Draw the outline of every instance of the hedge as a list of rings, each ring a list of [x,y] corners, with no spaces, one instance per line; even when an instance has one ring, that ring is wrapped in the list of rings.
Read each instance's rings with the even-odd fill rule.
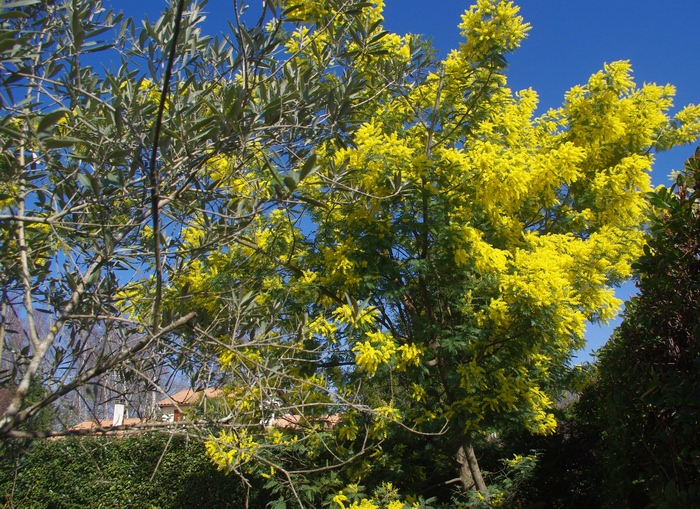
[[[154,433],[124,437],[67,438],[50,441],[36,441],[23,451],[14,450],[7,444],[0,444],[0,508],[28,507],[40,509],[119,508],[137,507],[154,509],[202,507],[213,508],[244,508],[246,493],[250,494],[250,508],[265,507],[265,497],[257,486],[249,490],[238,477],[221,473],[208,461],[201,442],[183,436]]]

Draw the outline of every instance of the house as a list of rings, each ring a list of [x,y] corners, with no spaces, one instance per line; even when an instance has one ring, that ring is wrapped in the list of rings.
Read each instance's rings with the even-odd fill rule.
[[[162,422],[176,422],[184,418],[192,407],[201,404],[206,405],[206,399],[219,397],[222,393],[221,389],[208,388],[202,391],[198,391],[191,389],[185,389],[163,399],[156,403]],[[71,427],[70,431],[88,432],[99,429],[106,431],[118,426],[133,426],[141,424],[154,424],[154,420],[139,418],[130,418],[125,416],[124,405],[116,404],[114,408],[114,417],[110,419],[93,419],[81,422]]]
[[[220,397],[222,393],[221,389],[208,388],[202,391],[196,391],[192,389],[187,389],[180,391],[173,395],[165,398],[158,402],[157,405],[162,416],[162,420],[166,422],[177,422],[185,416],[192,406],[200,404],[206,405],[206,399]]]
[[[156,403],[160,416],[160,421],[164,423],[174,423],[186,419],[188,414],[194,407],[198,407],[206,411],[207,400],[220,397],[226,394],[220,389],[209,388],[199,391],[191,389],[185,389],[163,399]],[[115,408],[114,417],[110,419],[95,419],[82,422],[70,428],[71,431],[80,431],[86,433],[98,429],[105,432],[118,426],[133,426],[137,425],[158,426],[157,422],[136,418],[129,418],[124,416],[124,405],[116,404]],[[267,428],[272,427],[295,429],[301,429],[309,425],[308,421],[299,414],[288,414],[276,415],[275,409],[271,409],[268,419],[263,420],[260,424]],[[311,417],[310,421],[321,424],[327,428],[335,427],[341,419],[340,414],[333,414],[323,417]]]
[[[136,426],[145,423],[145,419],[136,417],[133,418],[125,417],[125,406],[122,404],[115,404],[113,418],[111,419],[94,419],[83,421],[68,429],[71,431],[88,434],[93,431],[97,430],[108,431],[114,431],[112,428]]]
[[[315,417],[307,419],[298,414],[286,414],[276,418],[274,416],[263,425],[267,428],[274,427],[278,428],[301,429],[308,426],[310,421],[318,424],[322,424],[324,428],[335,428],[343,417],[339,414],[333,414],[323,417]]]
[[[103,429],[107,431],[112,427],[115,426],[113,419],[96,419],[84,421],[70,428],[70,431],[83,431],[87,432],[99,429]],[[144,420],[140,418],[124,418],[121,424],[116,424],[123,426],[135,426],[144,423]]]

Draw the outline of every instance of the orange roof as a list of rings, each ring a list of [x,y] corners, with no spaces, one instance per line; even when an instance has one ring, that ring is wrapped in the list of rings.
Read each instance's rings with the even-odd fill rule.
[[[160,407],[173,406],[190,405],[198,399],[202,395],[207,398],[212,398],[220,396],[222,391],[220,389],[208,388],[203,391],[195,391],[192,389],[187,389],[180,391],[173,395],[163,399],[156,404]]]
[[[70,430],[91,430],[101,428],[108,428],[112,427],[113,423],[112,419],[97,419],[93,420],[84,421],[70,428]],[[143,419],[137,418],[124,418],[122,425],[125,426],[131,426],[140,424],[144,422]]]
[[[268,427],[289,428],[300,428],[302,420],[306,420],[302,416],[298,415],[286,414],[273,420],[267,424]],[[332,428],[336,426],[340,422],[341,418],[340,414],[334,414],[323,417],[316,417],[308,419],[313,422],[320,423],[327,427]]]

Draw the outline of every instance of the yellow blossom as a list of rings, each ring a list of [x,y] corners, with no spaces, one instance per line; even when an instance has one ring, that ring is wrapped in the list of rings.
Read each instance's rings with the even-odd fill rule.
[[[370,376],[374,374],[380,365],[388,363],[392,356],[396,351],[396,346],[394,341],[390,334],[379,331],[366,333],[367,340],[358,342],[353,348],[356,364]]]

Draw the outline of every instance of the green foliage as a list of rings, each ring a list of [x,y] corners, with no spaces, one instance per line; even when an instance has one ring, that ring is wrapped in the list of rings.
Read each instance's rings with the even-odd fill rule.
[[[317,146],[314,173],[298,185],[288,186],[302,203],[258,216],[245,231],[251,243],[198,257],[168,291],[173,301],[189,309],[204,308],[212,319],[211,333],[219,342],[219,366],[234,395],[231,403],[242,430],[223,435],[208,444],[212,459],[224,468],[245,470],[258,460],[265,475],[272,462],[287,474],[278,476],[310,487],[309,478],[328,456],[285,455],[286,443],[270,443],[265,431],[256,427],[267,399],[280,399],[280,411],[312,418],[342,412],[343,418],[332,434],[309,426],[299,437],[306,447],[319,440],[348,472],[349,481],[375,488],[399,469],[408,477],[392,484],[411,493],[451,480],[444,473],[461,468],[464,488],[474,481],[485,499],[490,492],[480,473],[473,444],[516,425],[541,435],[555,432],[554,402],[569,386],[571,352],[583,345],[586,321],[607,321],[620,306],[611,286],[625,280],[643,246],[644,192],[650,190],[651,153],[665,136],[677,145],[695,139],[700,129],[700,110],[690,105],[677,120],[669,116],[674,88],[652,84],[636,87],[629,62],[608,63],[584,85],[572,87],[561,107],[536,118],[537,94],[531,90],[516,92],[507,87],[506,58],[530,30],[514,4],[504,0],[481,0],[462,17],[463,44],[441,61],[432,59],[414,69],[411,83],[366,99],[358,128],[341,144],[332,139]],[[404,463],[416,441],[427,451],[427,441],[445,462],[439,470],[427,459],[428,475],[413,482],[418,469]],[[385,38],[390,62],[413,57],[420,46],[389,33]],[[335,22],[321,0],[306,0],[298,6],[305,16]],[[364,76],[371,75],[376,60],[357,59],[352,68]],[[243,308],[248,316],[263,317],[252,327],[240,325]],[[179,300],[181,288],[197,289],[198,299]],[[430,438],[415,440],[392,429],[400,427]],[[306,63],[315,61],[309,47],[296,56]],[[370,22],[382,14],[379,7],[366,10]],[[503,485],[513,489],[513,479],[503,478]],[[502,464],[493,461],[492,479]]]
[[[0,420],[0,434],[11,434],[25,420],[45,406],[106,374],[118,372],[142,378],[143,386],[154,387],[153,373],[167,366],[207,380],[213,349],[210,340],[222,330],[250,332],[280,318],[280,307],[225,316],[205,304],[219,290],[234,287],[250,297],[255,270],[241,276],[223,273],[209,287],[190,282],[163,291],[163,286],[199,272],[199,262],[218,249],[252,244],[245,229],[277,205],[291,209],[314,200],[295,191],[317,168],[315,150],[323,143],[345,143],[379,98],[402,86],[420,59],[390,62],[387,58],[367,72],[354,64],[383,53],[376,21],[363,15],[372,5],[357,0],[325,2],[323,15],[305,14],[283,2],[268,2],[258,17],[246,12],[245,5],[232,5],[230,33],[216,39],[202,32],[202,3],[174,1],[156,21],[133,22],[105,8],[102,1],[52,1],[8,3],[0,14],[0,242],[0,277],[3,314],[22,316],[29,345],[20,351],[13,374],[18,386],[8,410]],[[32,380],[54,389],[33,406],[23,405]],[[36,324],[38,315],[47,317],[45,330]],[[239,291],[227,293],[226,299],[236,302]],[[91,335],[110,340],[89,344]]]
[[[142,507],[147,508],[182,508],[201,507],[238,509],[245,506],[247,496],[251,496],[250,507],[264,508],[266,501],[260,486],[248,487],[237,476],[228,476],[216,470],[206,457],[200,442],[180,435],[147,434],[108,438],[72,438],[35,442],[25,451],[25,455],[15,461],[3,456],[0,471],[0,507],[16,507],[47,508],[57,509]]]
[[[563,106],[536,118],[537,94],[531,90],[516,92],[507,87],[506,59],[530,30],[511,1],[481,0],[462,17],[463,44],[440,62],[424,40],[384,32],[381,0],[277,0],[267,3],[258,21],[236,11],[229,36],[216,39],[201,33],[202,10],[198,2],[173,2],[158,20],[138,26],[88,0],[20,2],[0,17],[2,55],[0,138],[0,265],[4,307],[18,307],[31,342],[17,363],[15,398],[0,422],[0,435],[19,436],[20,426],[58,399],[106,373],[129,373],[153,388],[161,382],[144,367],[185,372],[195,383],[224,380],[226,396],[203,418],[220,419],[218,435],[205,435],[208,457],[222,470],[265,478],[277,506],[399,507],[405,495],[448,504],[518,505],[517,492],[537,470],[535,458],[508,455],[494,440],[520,428],[540,435],[555,431],[554,402],[570,385],[568,360],[583,341],[586,320],[607,321],[619,305],[610,286],[625,279],[642,246],[643,192],[649,189],[650,152],[694,140],[700,130],[700,107],[689,106],[671,119],[672,86],[634,85],[629,62],[613,62],[565,95]],[[60,441],[32,446],[32,455],[95,486],[123,505],[143,493],[145,503],[172,505],[141,483],[155,471],[157,447],[144,438],[107,441]],[[89,462],[56,464],[47,451],[54,447],[88,448],[101,459],[131,440],[150,468],[117,460],[94,470]],[[46,473],[19,469],[17,479],[27,498]],[[86,65],[82,55],[96,52],[119,63],[109,72]],[[31,384],[53,389],[28,407]],[[677,257],[664,263],[683,265],[687,249],[673,247]],[[38,312],[50,317],[46,332],[35,325]],[[483,481],[478,459],[484,460],[491,487]],[[656,199],[673,207],[675,198],[659,192]],[[677,361],[686,370],[695,365],[693,356]],[[283,414],[288,425],[265,425]],[[45,503],[66,504],[67,495]],[[50,482],[41,492],[58,494]],[[472,482],[479,494],[466,493]],[[644,394],[658,396],[653,385]]]
[[[637,266],[639,293],[628,302],[623,322],[599,355],[599,379],[587,395],[597,414],[597,425],[602,430],[601,453],[606,474],[609,507],[692,507],[700,497],[700,400],[697,396],[700,389],[700,229],[700,159],[697,152],[688,162],[670,189],[660,188],[649,196],[653,211],[649,219],[649,241]]]
[[[600,436],[598,427],[592,421],[585,406],[573,401],[563,408],[556,409],[557,429],[549,436],[536,436],[514,429],[499,438],[499,451],[486,451],[490,456],[497,452],[500,457],[512,457],[519,454],[524,455],[529,451],[531,455],[536,455],[536,460],[530,464],[522,465],[531,467],[527,477],[520,476],[511,490],[506,491],[510,496],[510,502],[506,507],[520,507],[528,509],[585,509],[602,507],[604,498],[600,491],[604,475],[596,454]],[[487,464],[492,465],[494,462],[492,458]]]

